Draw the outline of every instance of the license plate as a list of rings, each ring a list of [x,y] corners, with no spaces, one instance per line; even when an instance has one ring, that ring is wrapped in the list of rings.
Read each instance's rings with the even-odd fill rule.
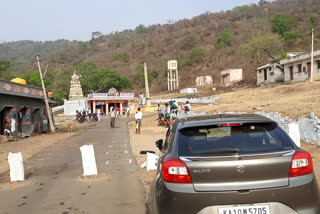
[[[219,208],[219,214],[270,214],[270,209],[268,205],[263,205],[261,206],[243,206],[233,207],[223,208]]]

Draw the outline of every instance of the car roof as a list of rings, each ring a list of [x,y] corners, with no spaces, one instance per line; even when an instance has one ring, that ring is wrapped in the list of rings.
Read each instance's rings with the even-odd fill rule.
[[[259,123],[275,123],[275,122],[263,116],[255,114],[212,114],[214,115],[209,115],[195,116],[178,118],[176,121],[176,125],[178,126],[178,129],[181,129],[189,127],[201,126],[218,124],[229,123],[246,123],[250,122]]]

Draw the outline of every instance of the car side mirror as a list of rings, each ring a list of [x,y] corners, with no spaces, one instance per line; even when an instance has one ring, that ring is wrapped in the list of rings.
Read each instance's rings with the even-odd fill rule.
[[[157,140],[155,143],[155,145],[159,148],[160,152],[163,148],[163,139],[159,139],[161,140]]]

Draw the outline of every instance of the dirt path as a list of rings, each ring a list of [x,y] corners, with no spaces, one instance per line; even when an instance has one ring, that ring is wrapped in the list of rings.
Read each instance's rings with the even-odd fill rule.
[[[116,123],[116,128],[113,129],[109,128],[109,121],[104,119],[94,127],[89,127],[82,131],[58,144],[48,147],[25,162],[25,171],[28,176],[27,182],[17,183],[6,183],[2,181],[8,181],[7,177],[7,173],[0,173],[0,201],[1,213],[31,213],[35,214],[50,213],[55,214],[59,213],[68,214],[110,213],[115,214],[125,213],[140,214],[145,213],[144,189],[136,173],[137,168],[132,154],[128,146],[129,142],[127,119],[119,119]],[[94,144],[95,156],[98,172],[98,176],[91,177],[85,179],[81,178],[83,171],[81,158],[80,147],[86,144]]]
[[[139,153],[143,150],[148,150],[155,151],[159,156],[160,152],[159,150],[155,145],[155,141],[160,139],[164,139],[167,129],[163,127],[158,127],[158,122],[156,119],[156,114],[150,114],[152,115],[145,116],[142,121],[141,134],[135,134],[135,121],[133,121],[128,124],[129,128],[130,140],[131,148],[132,152],[136,159],[138,166],[139,166],[146,161],[146,156]],[[150,185],[154,178],[156,174],[156,170],[151,171],[147,172],[144,168],[138,168],[138,175],[145,187],[147,193]]]

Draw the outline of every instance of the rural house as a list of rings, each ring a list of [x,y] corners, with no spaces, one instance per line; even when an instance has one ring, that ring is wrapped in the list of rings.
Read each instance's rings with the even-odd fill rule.
[[[280,61],[281,64],[284,68],[284,80],[285,82],[296,81],[302,81],[310,79],[311,75],[311,53],[304,53],[306,54],[302,54],[288,58],[284,59]],[[320,50],[314,52],[314,69],[313,67],[314,74],[313,79],[316,80],[320,80]]]
[[[243,80],[243,69],[227,69],[229,70],[224,70],[220,72],[221,84],[225,86],[229,86],[237,82],[239,82]]]
[[[283,82],[284,80],[284,73],[281,69],[280,65],[276,63],[270,63],[268,64],[267,64],[258,68],[257,69],[257,85],[272,83],[279,82]]]

